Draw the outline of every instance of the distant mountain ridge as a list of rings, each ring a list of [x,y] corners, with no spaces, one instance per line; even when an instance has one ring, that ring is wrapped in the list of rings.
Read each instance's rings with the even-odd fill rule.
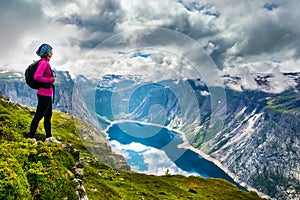
[[[223,75],[221,78],[225,81],[226,104],[219,108],[225,109],[223,129],[215,133],[210,127],[210,111],[211,113],[209,90],[200,80],[188,80],[197,94],[198,101],[202,103],[200,122],[193,121],[193,127],[198,127],[197,131],[193,133],[192,145],[219,161],[235,175],[237,179],[248,184],[262,192],[276,199],[296,199],[300,197],[299,183],[300,179],[299,159],[300,155],[300,94],[300,73],[285,73],[281,74],[248,74],[244,76]],[[98,117],[103,127],[107,126],[107,122],[101,119],[114,120],[114,116],[110,109],[113,96],[116,92],[114,88],[116,83],[123,80],[127,80],[128,91],[135,86],[138,77],[126,77],[119,75],[108,75],[99,80],[90,80],[83,77],[79,80],[71,80],[67,72],[58,72],[57,95],[54,106],[63,111],[74,113],[73,106],[72,94],[79,91],[70,89],[76,84],[84,86],[95,85],[97,89],[95,93],[88,93],[96,96],[95,103]],[[146,119],[145,110],[155,101],[167,108],[168,122],[170,126],[181,128],[191,127],[184,119],[179,117],[179,103],[171,93],[166,92],[164,96],[160,96],[154,85],[149,85],[141,95],[133,97],[129,116],[134,119]],[[25,104],[35,99],[35,91],[29,91],[20,77],[5,77],[5,72],[0,75],[0,90],[12,100]],[[76,113],[82,112],[87,113],[90,108],[88,106],[76,111]],[[80,101],[83,105],[87,98],[83,97]]]
[[[224,86],[225,86],[233,90],[239,91],[241,92],[245,90],[257,90],[273,94],[271,93],[277,92],[282,89],[287,90],[295,88],[295,89],[299,88],[300,80],[300,72],[293,72],[289,73],[283,73],[281,74],[284,79],[281,79],[277,85],[272,83],[272,79],[277,78],[273,74],[267,73],[247,74],[246,76],[232,75],[221,75],[221,78],[224,82]],[[5,95],[10,98],[11,101],[16,101],[25,105],[35,106],[36,102],[36,91],[31,89],[25,84],[24,79],[24,75],[19,72],[13,72],[5,70],[0,70],[0,91]],[[75,82],[81,81],[92,82],[92,84],[96,84],[97,80],[91,80],[81,75],[72,80],[70,73],[66,71],[56,71],[56,97],[54,105],[55,108],[61,111],[72,112],[72,90]],[[112,87],[110,81],[117,79],[127,79],[134,80],[140,78],[135,76],[109,75],[105,75],[101,81],[102,87]],[[248,79],[250,83],[255,83],[251,88],[247,88],[243,82]],[[277,86],[281,88],[273,88]]]

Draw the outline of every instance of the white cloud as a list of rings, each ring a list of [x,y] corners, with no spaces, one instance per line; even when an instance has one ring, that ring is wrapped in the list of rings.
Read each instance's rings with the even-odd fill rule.
[[[121,145],[118,141],[114,140],[112,141],[111,142],[112,146],[113,146],[119,149],[126,150],[131,150],[137,152],[142,152],[148,150],[146,149],[150,149],[148,147],[139,143],[133,142],[127,145]]]
[[[135,29],[139,27],[154,27],[165,28],[177,31],[196,40],[201,46],[205,48],[219,68],[234,66],[238,67],[255,63],[262,63],[251,66],[252,70],[268,69],[264,63],[280,61],[279,67],[281,71],[299,71],[300,43],[300,27],[296,25],[300,16],[298,11],[300,3],[296,0],[284,1],[274,0],[274,9],[267,9],[265,6],[268,1],[259,1],[243,2],[236,0],[229,2],[215,1],[168,0],[164,1],[154,0],[144,2],[124,0],[120,1],[114,0],[92,1],[93,0],[59,1],[48,0],[40,1],[29,1],[14,0],[0,2],[0,24],[1,28],[0,67],[12,68],[22,72],[30,61],[36,57],[34,52],[40,43],[47,42],[55,48],[52,64],[58,69],[75,71],[85,61],[87,53],[102,42],[118,33]],[[168,66],[171,68],[175,68],[182,63],[177,61]],[[95,58],[94,63],[100,65],[106,61]],[[150,45],[156,45],[154,37],[153,40],[144,41]],[[167,61],[168,57],[164,57],[161,62]],[[141,70],[136,67],[131,68],[135,70]],[[100,57],[102,59],[112,59]]]
[[[125,16],[121,22],[118,26],[118,30],[122,31],[126,31],[132,27],[154,27],[169,26],[173,21],[179,15],[184,11],[182,7],[177,2],[172,0],[158,1],[157,0],[151,1],[145,1],[142,3],[138,0],[125,0],[121,1],[121,5],[124,10]]]
[[[295,81],[291,79],[289,79],[285,76],[282,73],[279,68],[280,67],[277,67],[273,69],[272,72],[273,78],[272,76],[269,80],[272,88],[274,88],[273,91],[275,93],[280,93],[286,90],[287,89],[295,87],[297,85]]]
[[[127,159],[131,159],[130,154],[129,152],[133,153],[132,152],[141,154],[143,158],[143,161],[139,161],[144,163],[148,166],[146,170],[140,170],[139,171],[138,166],[133,166],[132,169],[134,171],[149,174],[160,175],[164,175],[167,171],[167,169],[170,174],[180,174],[188,176],[191,175],[199,175],[199,174],[192,172],[187,172],[182,170],[175,165],[172,160],[170,160],[164,152],[164,151],[137,143],[133,142],[129,144],[125,145],[122,144],[117,141],[113,140],[112,142],[111,140],[112,150],[115,152],[122,155]]]

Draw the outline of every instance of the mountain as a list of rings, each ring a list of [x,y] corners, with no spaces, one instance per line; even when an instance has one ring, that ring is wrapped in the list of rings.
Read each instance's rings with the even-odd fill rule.
[[[193,176],[187,177],[179,175],[171,175],[166,172],[166,176],[152,176],[130,172],[127,165],[122,157],[111,152],[105,137],[90,125],[75,117],[64,112],[55,111],[53,114],[53,135],[63,143],[61,144],[43,142],[45,137],[42,127],[39,127],[37,133],[37,143],[25,137],[29,130],[29,126],[34,110],[29,107],[21,105],[17,103],[13,103],[7,98],[0,95],[0,184],[0,199],[89,199],[194,199],[208,199],[212,198],[217,199],[260,199],[256,193],[252,192],[246,192],[239,189],[234,185],[221,179],[205,179]],[[90,152],[90,147],[94,147],[98,150],[95,158],[95,154]],[[111,167],[98,160],[101,159],[110,163]],[[80,140],[84,137],[85,144]]]
[[[72,80],[68,78],[68,74],[64,72],[58,82],[66,86],[65,81],[74,89],[59,87],[56,91],[57,95],[64,94],[64,98],[57,99],[54,106],[64,111],[70,112],[96,126],[101,130],[107,129],[112,122],[119,121],[126,119],[156,124],[185,133],[187,139],[192,147],[205,153],[212,160],[232,176],[235,180],[243,185],[250,186],[275,199],[296,199],[300,197],[299,179],[300,129],[299,114],[300,98],[299,94],[300,84],[300,73],[287,73],[232,75],[223,75],[224,86],[207,86],[201,79],[193,80],[168,80],[152,83],[144,82],[135,76],[107,75],[96,80],[90,80],[82,76]],[[25,104],[36,96],[29,98],[30,94],[25,95],[26,87],[20,78],[3,72],[0,79],[2,92],[15,102],[20,101]],[[67,110],[64,106],[70,106]]]
[[[241,94],[231,90],[226,90],[227,98],[227,108],[224,125],[222,131],[218,132],[207,138],[200,133],[198,137],[203,139],[194,141],[194,146],[202,150],[219,161],[241,180],[252,186],[262,192],[277,199],[295,199],[299,198],[299,171],[300,141],[300,108],[299,110],[300,97],[298,93],[299,85],[296,89],[291,89],[279,94],[271,94],[260,91],[244,91]],[[206,132],[204,128],[201,132]]]
[[[35,107],[37,103],[36,90],[31,89],[25,84],[24,79],[24,75],[18,72],[2,71],[0,73],[0,90],[5,96],[9,97],[12,102],[17,102],[21,104],[30,106]],[[74,82],[68,72],[56,71],[56,82],[57,82],[55,90],[55,94],[54,109],[57,109],[61,111],[71,113],[72,111],[72,90]]]
[[[95,102],[97,114],[111,121],[119,121],[126,119],[159,124],[177,131],[186,133],[187,138],[194,148],[198,149],[207,154],[213,160],[232,175],[237,182],[248,185],[269,196],[276,199],[298,199],[300,194],[299,188],[300,120],[300,94],[300,73],[287,73],[282,75],[283,84],[274,83],[274,79],[279,75],[267,74],[252,74],[247,77],[240,77],[227,75],[223,76],[225,87],[214,86],[208,87],[200,80],[186,80],[181,82],[169,80],[153,83],[139,83],[131,77],[107,76],[98,82],[98,88],[95,92]],[[191,89],[185,85],[190,85],[195,92],[199,110],[195,105],[194,97],[186,90]],[[219,98],[223,92],[225,94],[223,98]]]

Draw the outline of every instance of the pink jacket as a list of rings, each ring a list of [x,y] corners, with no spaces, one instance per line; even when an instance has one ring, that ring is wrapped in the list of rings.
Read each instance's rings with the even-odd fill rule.
[[[53,81],[53,73],[51,69],[51,67],[49,63],[50,59],[46,58],[42,58],[39,63],[38,66],[38,67],[34,75],[34,80],[41,82],[48,83]],[[53,96],[53,88],[44,88],[42,87],[38,89],[37,94],[39,94],[45,96]]]

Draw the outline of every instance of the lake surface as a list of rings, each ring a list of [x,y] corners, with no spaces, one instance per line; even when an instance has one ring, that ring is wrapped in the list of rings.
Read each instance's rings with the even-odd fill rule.
[[[232,178],[216,165],[212,162],[205,159],[195,152],[189,149],[177,147],[184,142],[178,133],[169,130],[165,128],[130,122],[125,122],[112,125],[108,130],[107,133],[112,144],[113,149],[124,156],[128,164],[135,169],[134,171],[160,175],[163,174],[161,170],[168,171],[177,173],[185,175],[198,175],[205,178],[209,177],[226,179],[240,188],[245,189],[235,182]],[[160,174],[158,169],[160,169]]]

